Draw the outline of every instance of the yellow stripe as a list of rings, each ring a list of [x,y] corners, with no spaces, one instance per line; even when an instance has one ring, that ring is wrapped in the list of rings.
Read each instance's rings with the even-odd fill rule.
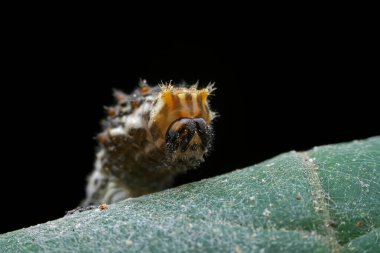
[[[192,116],[197,116],[200,112],[197,99],[197,94],[195,93],[193,93],[191,94],[192,98],[193,114]]]
[[[186,102],[185,94],[183,93],[179,94],[178,95],[178,96],[180,103],[182,107],[182,108],[186,108],[187,107]]]
[[[177,95],[179,102],[181,106],[180,105],[180,110],[178,110],[178,116],[181,117],[188,117],[188,107],[187,109],[185,94],[183,93],[181,93]]]

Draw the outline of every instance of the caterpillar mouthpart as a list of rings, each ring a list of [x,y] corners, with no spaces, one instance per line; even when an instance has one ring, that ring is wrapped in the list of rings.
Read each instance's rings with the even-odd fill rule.
[[[167,153],[171,154],[173,159],[190,159],[188,158],[202,159],[202,158],[210,143],[211,136],[211,131],[210,126],[208,126],[203,118],[180,118],[172,123],[168,130],[166,134],[166,149]]]

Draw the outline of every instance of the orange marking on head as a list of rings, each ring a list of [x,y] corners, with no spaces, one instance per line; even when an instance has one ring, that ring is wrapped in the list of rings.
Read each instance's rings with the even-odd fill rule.
[[[174,105],[173,99],[173,95],[171,91],[170,90],[166,90],[162,92],[162,97],[165,104],[168,108],[169,110],[173,108],[173,103]]]
[[[208,89],[202,89],[199,93],[199,94],[201,98],[202,103],[206,103],[207,102],[207,98],[209,94],[209,93]]]

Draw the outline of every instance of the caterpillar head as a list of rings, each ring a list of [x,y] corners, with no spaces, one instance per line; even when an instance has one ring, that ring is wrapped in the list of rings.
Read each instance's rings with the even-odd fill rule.
[[[208,97],[212,93],[213,89],[212,85],[202,89],[197,89],[196,85],[189,87],[175,87],[170,84],[161,87],[161,92],[157,97],[150,115],[149,128],[153,137],[156,146],[165,150],[172,160],[184,160],[188,159],[203,160],[204,155],[210,147],[213,134],[211,124],[216,114],[209,109]]]

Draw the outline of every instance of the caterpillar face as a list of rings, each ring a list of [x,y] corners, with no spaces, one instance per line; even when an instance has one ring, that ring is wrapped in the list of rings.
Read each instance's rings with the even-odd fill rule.
[[[215,115],[210,111],[207,98],[212,91],[212,86],[199,90],[194,86],[188,88],[182,87],[176,88],[170,85],[162,88],[161,92],[158,96],[153,104],[153,108],[150,114],[149,128],[153,136],[155,145],[162,148],[164,145],[167,154],[174,160],[192,159],[201,160],[204,154],[207,150],[211,142],[212,134],[211,122]]]
[[[172,155],[174,159],[185,159],[191,157],[198,159],[202,159],[203,154],[206,152],[209,146],[211,137],[212,135],[210,126],[208,126],[203,118],[181,118],[172,123],[172,124],[169,128],[166,135],[166,147],[168,152]]]

